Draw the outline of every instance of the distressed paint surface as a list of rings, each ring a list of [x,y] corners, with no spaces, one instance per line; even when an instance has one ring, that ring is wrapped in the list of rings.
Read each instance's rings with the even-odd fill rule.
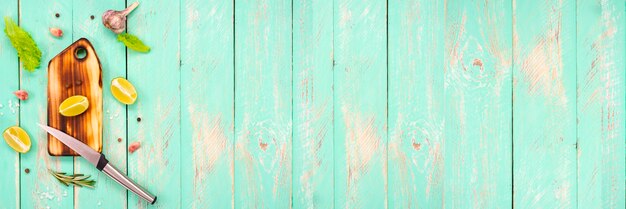
[[[367,1],[342,0],[326,1],[301,0],[169,1],[143,1],[128,18],[128,30],[153,48],[147,55],[126,49],[101,23],[101,13],[108,9],[120,9],[134,1],[74,1],[0,0],[0,16],[10,16],[31,34],[43,52],[41,67],[34,73],[23,71],[5,33],[0,33],[0,131],[17,123],[29,133],[33,144],[29,153],[19,155],[5,145],[0,146],[0,208],[449,208],[625,208],[626,149],[624,145],[626,6],[622,0],[528,0],[452,0],[442,1],[408,0]],[[48,156],[45,133],[35,124],[46,122],[46,62],[80,37],[87,37],[97,50],[103,68],[104,152],[112,163],[159,197],[156,205],[148,205],[79,158]],[[110,96],[110,79],[126,76],[138,89],[138,103],[125,107]],[[94,175],[96,189],[64,187],[48,174],[46,169]],[[20,103],[11,92],[22,88],[30,93],[29,99]],[[48,27],[60,27],[65,35],[58,39],[49,34]],[[136,152],[128,155],[127,144],[138,141],[143,146]]]
[[[137,36],[152,49],[149,53],[143,53],[127,50],[127,70],[128,80],[135,85],[138,96],[136,103],[128,107],[128,136],[127,143],[140,142],[141,148],[128,156],[128,175],[139,184],[144,186],[158,197],[156,204],[151,206],[159,208],[182,208],[181,198],[180,153],[181,141],[180,114],[181,110],[180,105],[181,94],[180,89],[180,12],[179,3],[165,0],[156,1],[143,1],[132,14],[128,22],[128,32]],[[147,208],[148,204],[133,193],[128,192],[128,208]]]
[[[190,194],[181,197],[181,208],[232,208],[234,203],[234,145],[234,55],[233,34],[234,26],[233,22],[234,2],[217,0],[210,1],[190,0],[183,0],[181,4],[182,13],[181,18],[181,106],[181,174],[182,194]]]
[[[333,208],[334,203],[333,172],[333,110],[333,1],[296,0],[293,4],[293,103],[293,174],[293,208]]]
[[[512,25],[511,1],[461,0],[449,0],[445,6],[445,99],[444,112],[445,116],[444,167],[444,193],[443,206],[455,208],[486,208],[509,207],[512,203],[512,176],[511,117],[512,113],[511,54]]]
[[[65,35],[71,35],[73,39],[87,38],[92,44],[98,56],[102,70],[103,122],[102,145],[102,153],[106,155],[108,160],[126,174],[126,106],[115,99],[112,95],[110,89],[110,82],[113,78],[126,76],[126,51],[124,46],[117,43],[115,34],[104,27],[98,15],[111,8],[125,8],[124,0],[109,1],[105,2],[95,0],[73,1],[73,20],[72,31],[67,31]],[[98,190],[92,189],[76,188],[74,192],[74,208],[93,208],[94,204],[101,208],[125,208],[127,201],[125,189],[110,178],[98,170],[86,160],[76,158],[74,168],[76,173],[91,174],[97,182]],[[94,19],[90,19],[93,14]]]
[[[625,208],[625,180],[626,176],[625,159],[625,134],[626,130],[624,126],[625,97],[626,33],[626,10],[624,1],[614,0],[603,0],[599,1],[578,1],[577,10],[577,80],[579,97],[577,101],[578,123],[578,208]]]
[[[514,168],[514,207],[519,208],[576,208],[576,202],[576,37],[576,5],[574,0],[536,1],[519,1],[514,1],[514,36],[514,61],[513,66],[514,118]]]
[[[389,208],[442,208],[444,163],[443,154],[443,139],[444,65],[443,59],[444,51],[444,1],[419,0],[403,1],[389,1],[389,64],[388,68],[389,82],[389,169]]]
[[[10,41],[3,33],[0,36],[0,62],[2,66],[0,73],[0,132],[11,126],[19,125],[19,107],[14,107],[15,104],[19,104],[19,101],[12,92],[20,88],[19,83],[19,77],[20,65]],[[20,195],[15,195],[20,193],[20,154],[16,152],[8,146],[0,146],[0,167],[4,170],[0,175],[0,187],[2,190],[0,197],[1,209],[19,209]],[[3,1],[0,4],[0,13],[11,18],[16,22],[18,19],[18,6],[16,1],[7,2]],[[4,19],[0,23],[0,27],[3,31],[5,27]],[[0,144],[4,143],[3,139]],[[12,195],[4,195],[5,193]]]
[[[292,34],[291,1],[283,0],[235,0],[235,7],[235,159],[235,208],[287,208],[291,207],[292,191],[292,43]]]
[[[334,78],[334,113],[335,117],[334,130],[334,156],[335,208],[385,208],[387,204],[387,99],[386,6],[386,2],[373,0],[360,2],[348,0],[337,0],[334,6],[334,55],[335,59]]]
[[[74,157],[53,157],[48,154],[47,147],[47,133],[36,124],[47,124],[47,65],[50,60],[74,41],[72,35],[72,2],[55,2],[44,0],[21,0],[19,3],[20,25],[29,32],[38,45],[42,53],[41,64],[35,72],[29,72],[21,68],[20,73],[20,88],[29,92],[28,100],[21,102],[19,110],[20,125],[31,137],[31,149],[28,153],[20,155],[20,208],[74,208],[74,190],[61,184],[49,174],[47,169],[69,173],[73,173]],[[65,29],[66,35],[59,39],[49,35],[49,29],[52,26]],[[27,167],[31,171],[28,173],[23,172]],[[57,12],[59,17],[54,17]],[[14,49],[9,49],[14,53]]]

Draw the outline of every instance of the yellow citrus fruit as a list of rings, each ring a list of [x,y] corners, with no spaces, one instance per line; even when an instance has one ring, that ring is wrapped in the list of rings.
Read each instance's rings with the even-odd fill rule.
[[[128,105],[132,104],[136,101],[137,95],[137,93],[133,85],[127,80],[123,78],[119,77],[114,79],[113,79],[111,83],[111,91],[113,96],[120,102]]]
[[[89,105],[88,99],[84,96],[78,95],[74,96],[73,96],[66,99],[60,104],[59,108],[59,112],[61,115],[69,117],[79,115],[84,112],[88,109]]]
[[[13,126],[8,128],[3,132],[3,137],[5,141],[10,147],[16,151],[21,153],[25,153],[29,151],[31,146],[31,143],[29,135],[21,128],[17,126]]]

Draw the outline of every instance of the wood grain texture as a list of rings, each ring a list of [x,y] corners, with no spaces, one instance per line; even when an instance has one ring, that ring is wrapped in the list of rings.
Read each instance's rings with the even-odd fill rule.
[[[343,0],[325,1],[303,0],[219,0],[143,1],[128,19],[128,29],[153,49],[145,54],[126,49],[109,30],[103,27],[100,16],[107,9],[121,9],[134,1],[117,0],[93,1],[0,0],[0,14],[12,17],[31,34],[43,52],[42,66],[32,74],[21,69],[18,58],[5,35],[0,36],[0,131],[17,123],[29,133],[33,144],[29,153],[19,155],[5,145],[0,145],[0,208],[339,208],[626,208],[626,148],[624,144],[625,122],[626,6],[622,0],[454,0],[438,1],[416,0]],[[47,62],[81,36],[88,38],[97,50],[103,70],[103,152],[112,163],[159,197],[156,205],[149,205],[105,176],[82,158],[48,156],[46,134],[35,124],[47,122]],[[137,103],[126,107],[110,95],[110,80],[126,76],[139,92]],[[58,171],[93,175],[97,189],[64,187],[47,173],[48,168]],[[30,92],[29,99],[20,103],[12,93],[19,88]],[[49,35],[49,27],[61,27],[65,34],[61,39]],[[127,154],[127,144],[138,141],[143,145],[135,153]]]
[[[233,17],[234,1],[208,0],[184,0],[180,3],[182,8],[181,21],[181,57],[182,63],[181,70],[181,77],[182,83],[181,100],[181,164],[182,194],[188,194],[181,197],[182,208],[234,208],[234,145],[234,47],[233,43],[234,21]]]
[[[19,125],[19,107],[15,107],[21,102],[11,93],[19,89],[19,71],[20,69],[18,59],[9,39],[2,32],[0,36],[0,61],[2,68],[0,72],[0,132],[11,126]],[[4,169],[0,174],[0,188],[2,188],[0,194],[0,208],[5,209],[18,209],[20,201],[20,160],[20,154],[6,145],[3,138],[0,147],[0,168]],[[6,17],[9,17],[16,21],[18,20],[18,8],[17,1],[0,1],[0,14]],[[0,28],[4,31],[5,25],[4,21],[0,21]]]
[[[181,143],[180,120],[180,40],[180,6],[178,1],[154,0],[156,1],[141,1],[140,6],[132,12],[128,21],[128,32],[137,36],[152,49],[149,53],[139,53],[131,50],[127,50],[127,71],[128,79],[136,88],[138,95],[136,103],[128,107],[128,138],[127,143],[140,142],[141,148],[128,156],[128,173],[130,177],[156,195],[159,200],[151,207],[172,209],[182,208],[181,203],[180,147]],[[148,208],[148,203],[141,199],[135,194],[128,192],[128,208]]]
[[[333,167],[333,57],[333,1],[298,0],[293,2],[293,81],[293,118],[294,122],[293,145],[293,208],[334,208]]]
[[[69,173],[73,173],[73,157],[55,157],[49,156],[47,148],[47,133],[36,124],[47,124],[47,80],[46,63],[73,42],[71,35],[67,35],[60,38],[56,38],[50,35],[48,29],[52,26],[64,29],[67,34],[71,34],[72,22],[72,2],[55,2],[44,0],[21,0],[19,4],[20,14],[20,25],[29,32],[38,45],[42,52],[41,65],[36,71],[31,73],[24,70],[20,70],[20,88],[29,91],[29,99],[21,103],[20,110],[20,126],[30,134],[32,146],[29,152],[20,156],[20,170],[29,169],[30,173],[20,172],[20,207],[25,209],[38,208],[73,208],[73,189],[60,184],[57,180],[49,175],[47,169]],[[54,17],[57,12],[59,17]]]
[[[67,36],[71,35],[74,39],[87,38],[97,51],[102,69],[102,144],[102,153],[105,154],[110,163],[126,174],[126,106],[115,99],[111,94],[110,85],[113,78],[126,76],[126,48],[116,40],[116,35],[103,26],[100,16],[103,12],[109,9],[119,9],[125,6],[124,0],[105,1],[91,0],[73,1],[73,29],[71,34],[66,32]],[[112,179],[99,171],[90,163],[83,159],[77,158],[74,163],[74,172],[92,175],[97,182],[97,189],[75,189],[74,196],[74,205],[75,209],[103,208],[125,208],[127,204],[126,190]],[[90,19],[92,14],[95,19]]]
[[[626,36],[626,10],[624,1],[616,0],[603,0],[599,1],[578,1],[577,8],[577,80],[579,97],[577,101],[578,123],[578,208],[626,208],[624,183],[626,177],[625,148],[625,94]]]
[[[385,208],[387,204],[387,78],[386,17],[387,7],[386,2],[370,0],[365,1],[339,0],[335,2],[334,29],[334,54],[335,58],[334,79],[335,92],[334,97],[335,133],[334,156],[335,208]]]
[[[389,66],[388,70],[389,78],[389,171],[389,208],[442,208],[444,163],[442,146],[444,122],[443,117],[443,92],[444,64],[443,60],[444,46],[444,1],[415,0],[407,1],[389,0],[389,40],[388,44],[389,52]]]
[[[512,146],[512,117],[511,50],[512,25],[511,0],[490,1],[476,0],[449,0],[445,6],[446,23],[445,40],[445,128],[444,157],[445,161],[444,190],[444,206],[454,208],[488,208],[509,207],[512,203]]]
[[[513,67],[514,91],[514,133],[514,208],[576,208],[576,72],[576,2],[572,0],[563,0],[548,1],[538,0],[536,1],[515,1],[513,6],[514,30],[514,62]]]
[[[91,44],[87,39],[81,38],[73,43],[50,60],[48,67],[48,126],[58,129],[81,141],[96,151],[101,152],[102,148],[102,81],[101,68],[97,53]],[[66,117],[60,114],[60,106],[67,98],[78,95],[86,97],[89,105],[86,111],[79,115],[70,117]],[[53,136],[48,133],[48,151],[51,156],[78,156],[78,153],[66,146]],[[85,57],[81,59],[77,57],[80,50],[83,50]]]
[[[236,136],[235,155],[235,208],[287,208],[291,207],[292,189],[292,77],[292,35],[291,1],[281,0],[235,0],[235,132]]]

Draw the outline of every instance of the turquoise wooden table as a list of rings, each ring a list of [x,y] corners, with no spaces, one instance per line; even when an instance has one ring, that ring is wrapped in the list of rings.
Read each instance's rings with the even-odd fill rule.
[[[153,50],[145,55],[125,48],[103,25],[99,16],[107,9],[122,9],[134,0],[0,0],[0,15],[12,17],[31,34],[43,52],[42,66],[32,74],[23,69],[5,34],[0,35],[0,130],[16,124],[28,131],[34,144],[27,154],[19,154],[0,142],[0,208],[273,208],[549,208],[625,208],[626,4],[625,0],[333,0],[217,0],[143,1],[128,18],[128,32],[137,35]],[[156,204],[150,206],[112,181],[80,157],[50,157],[47,152],[46,135],[36,124],[46,122],[46,62],[81,36],[91,40],[103,65],[104,152],[111,162],[159,197]],[[127,107],[116,101],[108,91],[111,78],[126,77],[138,88],[138,102]],[[64,187],[47,173],[47,169],[94,175],[96,189]],[[22,88],[30,93],[28,100],[18,101],[11,92]],[[57,39],[48,33],[50,26],[63,29],[65,36]],[[141,141],[142,147],[134,153],[127,153],[128,144]]]

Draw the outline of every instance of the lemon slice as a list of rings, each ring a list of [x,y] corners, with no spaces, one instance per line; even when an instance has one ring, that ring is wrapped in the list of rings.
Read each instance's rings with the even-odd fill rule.
[[[84,112],[88,109],[89,105],[88,99],[84,96],[76,95],[78,96],[73,96],[66,99],[60,104],[59,108],[59,112],[61,115],[69,117],[79,115]]]
[[[123,78],[119,77],[114,79],[113,79],[111,83],[111,91],[113,96],[120,102],[128,105],[132,104],[136,101],[137,95],[137,93],[133,85],[127,80]]]
[[[13,126],[8,128],[3,132],[3,137],[5,141],[10,147],[16,151],[21,153],[25,153],[29,151],[31,146],[31,143],[29,135],[21,128],[17,126]]]

